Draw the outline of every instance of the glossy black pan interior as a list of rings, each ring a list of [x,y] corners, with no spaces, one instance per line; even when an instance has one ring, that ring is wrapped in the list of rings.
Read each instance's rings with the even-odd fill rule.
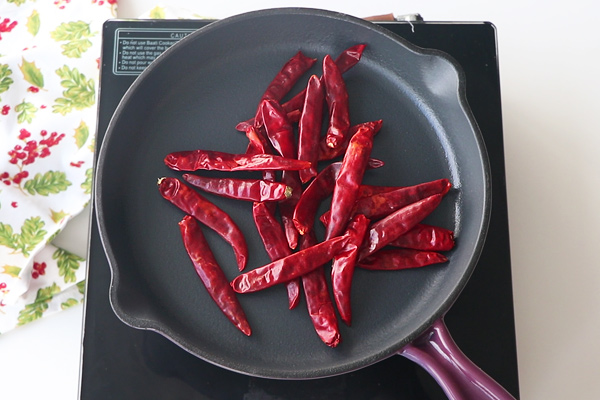
[[[361,368],[396,353],[450,308],[475,266],[485,238],[490,208],[490,187],[487,157],[481,138],[464,97],[464,83],[460,68],[443,53],[416,48],[376,25],[345,15],[312,9],[276,9],[249,13],[215,22],[184,39],[164,53],[136,81],[121,102],[111,122],[99,154],[95,184],[95,198],[100,234],[113,273],[109,297],[115,313],[127,324],[137,328],[155,330],[197,356],[222,367],[250,375],[286,379],[301,379],[329,376]],[[353,289],[353,327],[342,326],[342,343],[335,349],[328,348],[316,336],[303,301],[295,310],[288,310],[285,288],[279,287],[240,297],[254,331],[251,337],[244,336],[224,317],[205,292],[183,248],[177,224],[184,214],[159,196],[155,182],[162,176],[181,176],[165,167],[162,160],[168,152],[198,148],[243,153],[247,143],[245,136],[234,129],[237,122],[252,117],[261,93],[281,66],[299,50],[320,59],[312,72],[320,74],[320,62],[325,54],[338,55],[343,49],[358,43],[368,44],[361,62],[345,75],[350,98],[352,124],[377,119],[385,121],[371,154],[387,163],[383,168],[367,173],[365,180],[371,184],[408,185],[445,177],[452,181],[454,188],[427,221],[456,230],[457,245],[447,264],[394,273],[356,271]],[[252,221],[250,203],[208,196],[232,216],[246,235],[250,251],[248,270],[269,262]],[[232,279],[238,273],[231,247],[207,228],[204,232],[227,276]]]

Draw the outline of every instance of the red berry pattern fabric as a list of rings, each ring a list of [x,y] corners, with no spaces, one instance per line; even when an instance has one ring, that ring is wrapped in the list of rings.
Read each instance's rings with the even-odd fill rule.
[[[52,245],[52,240],[65,226],[70,219],[80,213],[90,201],[92,177],[102,23],[116,16],[117,0],[59,0],[41,1],[9,0],[0,3],[0,334],[17,327],[81,302],[84,295],[86,263],[84,258]]]

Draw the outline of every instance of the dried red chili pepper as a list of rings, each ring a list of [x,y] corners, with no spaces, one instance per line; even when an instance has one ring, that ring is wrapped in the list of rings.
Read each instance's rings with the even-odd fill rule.
[[[360,268],[372,270],[399,270],[422,267],[433,264],[447,262],[447,257],[434,251],[428,251],[409,249],[382,249],[371,255],[360,260],[358,264]]]
[[[286,287],[288,298],[288,307],[290,310],[296,308],[300,301],[300,292],[301,278],[297,278],[292,280],[291,280],[286,283]]]
[[[260,103],[264,100],[274,100],[278,102],[289,92],[303,74],[311,68],[315,63],[317,59],[308,57],[300,51],[286,62],[267,87],[260,100],[258,109],[252,124],[259,127],[262,126],[262,115],[260,109]],[[238,124],[236,129],[245,131],[245,127],[251,122],[247,121]]]
[[[394,212],[385,218],[372,224],[368,232],[360,254],[359,259],[363,259],[386,246],[401,235],[407,232],[419,223],[433,211],[440,204],[443,195],[437,194],[415,202]]]
[[[286,257],[292,253],[287,241],[284,230],[274,214],[272,209],[262,202],[255,202],[252,210],[254,221],[268,256],[273,261]],[[296,279],[285,284],[288,292],[288,301],[290,309],[295,308],[299,302],[300,292],[300,280]]]
[[[195,268],[197,274],[203,283],[209,294],[214,301],[229,320],[241,331],[247,336],[251,336],[251,329],[244,311],[229,283],[229,281],[221,268],[218,264],[209,246],[199,225],[192,216],[186,215],[179,223],[180,230],[185,248]]]
[[[316,75],[312,75],[308,81],[304,103],[298,127],[298,159],[310,161],[313,167],[299,172],[302,183],[306,183],[312,178],[317,175],[316,165],[319,160],[319,155],[320,151],[319,146],[322,124],[322,117],[324,102],[324,93],[321,81]]]
[[[271,145],[265,134],[261,130],[257,130],[254,126],[250,125],[246,128],[245,132],[249,141],[246,152],[246,154],[250,155],[263,154],[273,154],[273,150]],[[270,170],[263,170],[262,172],[264,181],[272,182],[276,181],[276,171]]]
[[[346,72],[355,65],[357,64],[361,57],[366,46],[365,44],[357,44],[359,45],[352,46],[345,50],[336,58],[335,63],[342,74]],[[293,122],[297,122],[297,117],[299,117],[299,111],[303,107],[306,90],[303,90],[297,94],[288,101],[282,104],[283,109],[288,113],[288,118]],[[242,122],[237,125],[236,129],[243,132],[248,125],[254,125],[254,118],[247,121]]]
[[[358,197],[359,199],[377,194],[395,190],[401,188],[398,186],[393,186],[373,185],[360,185]]]
[[[370,219],[378,219],[388,215],[394,211],[405,206],[432,195],[437,194],[445,195],[450,189],[451,185],[448,179],[440,179],[411,186],[398,188],[398,189],[377,194],[357,200],[354,210],[354,214],[363,214]]]
[[[346,135],[345,139],[340,145],[335,148],[332,148],[327,145],[325,141],[321,141],[320,146],[319,157],[319,161],[331,160],[339,156],[343,155],[347,148],[350,140],[353,135],[363,126],[368,126],[374,130],[374,134],[378,133],[382,127],[383,121],[381,120],[376,120],[362,123],[355,125],[349,128],[348,135]]]
[[[286,62],[267,87],[261,99],[261,100],[268,99],[279,101],[291,90],[300,77],[314,65],[317,60],[316,58],[310,58],[300,51]]]
[[[356,263],[358,259],[359,251],[369,225],[370,220],[363,215],[357,214],[349,223],[345,234],[350,238],[342,251],[334,257],[332,265],[331,276],[333,295],[339,313],[341,318],[347,325],[351,325],[352,314],[351,313],[351,287]]]
[[[245,267],[248,257],[248,250],[244,235],[230,216],[225,212],[191,188],[185,185],[176,178],[167,177],[159,179],[158,184],[160,194],[166,199],[186,213],[192,216],[202,223],[215,231],[229,243],[232,247],[236,256],[238,267],[240,271]]]
[[[300,119],[301,115],[301,110],[294,110],[286,113],[287,117],[287,118],[290,122],[294,123],[298,123]]]
[[[277,102],[270,100],[264,100],[261,104],[260,109],[265,131],[268,138],[273,147],[281,156],[292,159],[297,157],[294,131],[292,126],[288,120],[286,114]],[[293,211],[300,196],[302,186],[299,175],[296,171],[284,171],[282,174],[282,182],[292,189],[291,195],[284,201],[280,203],[281,217],[290,248],[294,249],[297,245],[298,239],[298,233],[293,223]]]
[[[252,212],[255,225],[263,242],[263,243],[268,256],[273,261],[286,257],[292,253],[291,249],[288,247],[282,227],[270,208],[265,203],[257,202],[253,204]]]
[[[246,132],[250,127],[254,127],[255,118],[252,118],[251,120],[239,122],[236,126],[235,129],[241,132]],[[289,111],[286,115],[289,122],[293,123],[297,123],[299,121],[301,114],[301,110],[299,109]],[[262,127],[262,125],[257,125],[258,129]]]
[[[326,167],[316,176],[302,193],[294,211],[293,220],[297,230],[303,235],[312,230],[316,213],[321,202],[326,198],[331,195],[337,177],[341,168],[342,163],[339,162],[330,164]]]
[[[216,151],[204,150],[199,149],[197,150],[173,152],[167,155],[164,161],[167,166],[172,169],[178,171],[214,170],[225,171],[252,171],[275,170],[298,170],[310,168],[310,162],[287,158],[269,154],[256,154],[252,155],[244,154],[233,154]]]
[[[306,300],[307,308],[316,333],[325,344],[331,347],[335,347],[341,342],[341,337],[333,303],[331,299],[325,275],[325,271],[322,266],[306,274],[301,278]],[[302,237],[300,247],[304,249],[314,246],[317,241],[313,230]]]
[[[266,135],[274,149],[283,157],[294,159],[297,157],[296,145],[293,127],[287,118],[287,115],[276,101],[270,100],[263,100],[259,107],[259,112],[262,117],[263,124]]]
[[[318,175],[314,178],[302,193],[294,211],[293,219],[297,230],[302,234],[312,229],[318,208],[321,202],[333,193],[334,185],[342,164],[341,162],[336,162],[330,164],[320,171]],[[384,165],[377,160],[370,158],[368,164],[368,168],[372,169],[379,168]],[[363,186],[361,184],[358,192]]]
[[[449,251],[454,247],[455,243],[453,231],[441,227],[424,224],[418,224],[406,233],[400,236],[395,240],[389,243],[390,246],[419,250],[436,251]]]
[[[341,338],[334,306],[330,296],[325,275],[325,270],[321,267],[308,273],[302,277],[302,282],[308,310],[316,332],[323,342],[330,347],[335,347],[341,342]]]
[[[335,60],[335,62],[339,69],[342,74],[346,72],[351,68],[358,63],[361,58],[365,48],[366,48],[366,44],[358,44],[348,48],[341,53]]]
[[[363,198],[372,196],[376,194],[383,193],[396,190],[402,187],[397,186],[392,186],[370,185],[362,184],[359,188],[357,197],[357,201],[359,201]],[[319,219],[324,226],[327,226],[329,222],[331,211],[329,210],[319,217]],[[370,166],[373,164],[376,169],[380,167],[376,165],[377,159],[371,159]],[[380,165],[383,166],[383,163]],[[374,163],[372,161],[376,162]]]
[[[249,141],[248,146],[246,152],[247,155],[264,154],[272,154],[272,149],[270,144],[264,134],[257,130],[253,125],[249,125],[245,131],[246,136]]]
[[[335,63],[339,70],[343,74],[346,72],[359,62],[366,47],[366,44],[358,44],[345,50],[335,59]],[[287,102],[283,103],[282,106],[287,113],[291,112],[302,108],[306,91],[304,90],[296,95]]]
[[[302,187],[298,173],[295,171],[284,171],[282,174],[282,182],[292,188],[292,194],[289,198],[278,203],[279,204],[280,214],[288,242],[288,244],[291,249],[296,249],[298,242],[299,233],[293,221],[293,216],[296,205],[301,195]]]
[[[274,182],[258,179],[215,178],[199,176],[186,173],[182,175],[185,181],[194,186],[210,193],[229,198],[248,201],[256,201],[260,202],[267,201],[277,201],[286,199],[290,197],[292,193],[292,188],[280,182]]]
[[[234,290],[239,293],[246,293],[258,291],[281,283],[285,283],[291,280],[304,275],[318,268],[332,259],[344,246],[348,238],[343,236],[338,236],[312,246],[294,253],[288,256],[237,276],[231,283]]]
[[[331,211],[330,220],[326,230],[326,239],[340,235],[343,231],[350,218],[354,204],[357,198],[359,189],[368,163],[373,144],[374,129],[363,125],[351,139],[343,159],[341,168],[335,183],[330,209]]]
[[[323,62],[323,81],[325,88],[326,99],[329,110],[329,125],[326,133],[325,140],[327,146],[333,148],[341,146],[347,136],[350,125],[348,94],[341,72],[331,57],[326,55]]]

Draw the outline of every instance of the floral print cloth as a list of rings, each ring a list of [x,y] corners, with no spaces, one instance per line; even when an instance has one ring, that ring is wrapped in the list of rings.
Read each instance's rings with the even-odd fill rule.
[[[70,219],[82,211],[90,200],[96,119],[102,23],[116,15],[116,0],[0,0],[0,334],[31,321],[81,302],[83,298],[86,264],[83,258],[56,247],[50,243]]]

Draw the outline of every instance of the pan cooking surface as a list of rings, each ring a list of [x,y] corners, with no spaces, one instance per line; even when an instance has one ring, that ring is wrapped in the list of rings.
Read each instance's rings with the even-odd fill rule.
[[[486,155],[477,129],[464,100],[462,75],[452,60],[440,53],[418,49],[379,27],[351,17],[318,10],[282,9],[248,13],[213,23],[170,48],[137,79],[120,104],[112,120],[100,152],[96,176],[95,197],[100,232],[113,275],[109,298],[115,312],[125,323],[138,328],[156,330],[190,352],[210,362],[246,374],[277,378],[309,378],[333,375],[363,367],[395,353],[449,308],[471,273],[483,244],[489,211],[489,187]],[[344,75],[349,93],[352,124],[383,118],[383,127],[375,140],[372,156],[385,161],[385,167],[367,173],[365,181],[372,184],[409,185],[440,178],[449,178],[455,187],[426,221],[456,230],[457,244],[448,263],[410,271],[394,272],[356,271],[352,294],[353,327],[341,325],[342,343],[334,350],[324,345],[314,331],[303,301],[295,310],[288,310],[285,287],[276,287],[257,293],[239,296],[253,330],[251,338],[243,335],[223,316],[200,282],[184,249],[177,224],[184,214],[161,197],[155,183],[161,176],[182,176],[166,167],[162,160],[168,152],[201,148],[243,154],[247,143],[246,137],[234,129],[238,122],[253,116],[262,91],[285,62],[299,50],[319,60],[311,72],[319,75],[324,54],[335,56],[356,43],[368,44],[360,63]],[[250,255],[247,270],[269,262],[252,220],[250,203],[205,195],[232,216],[247,238]],[[226,275],[232,280],[238,273],[232,248],[209,229],[203,231]],[[309,77],[308,73],[291,94],[295,94]],[[259,176],[247,173],[237,177]]]

